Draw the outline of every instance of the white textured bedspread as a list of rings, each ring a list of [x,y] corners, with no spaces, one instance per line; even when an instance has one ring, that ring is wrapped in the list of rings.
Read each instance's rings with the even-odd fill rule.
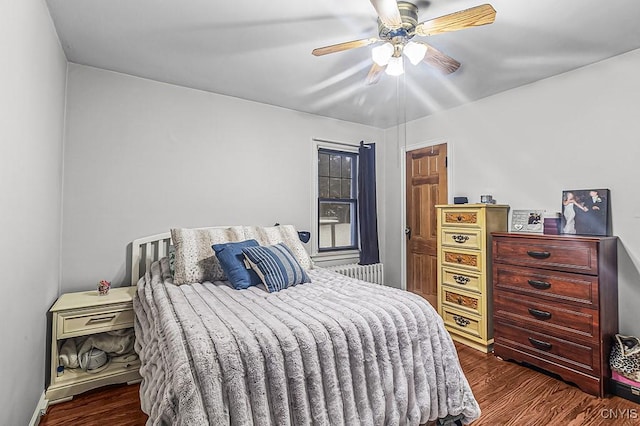
[[[270,294],[256,287],[238,291],[220,282],[177,286],[172,285],[167,260],[152,264],[151,274],[140,280],[134,301],[136,348],[142,362],[141,408],[149,415],[148,424],[209,425],[415,425],[446,416],[462,414],[466,424],[480,416],[479,407],[461,370],[454,346],[439,316],[423,298],[404,291],[363,282],[321,269],[308,271],[312,282]]]

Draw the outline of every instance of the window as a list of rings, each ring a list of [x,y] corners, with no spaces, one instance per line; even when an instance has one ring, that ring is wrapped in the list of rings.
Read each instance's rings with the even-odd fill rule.
[[[358,248],[357,231],[357,153],[318,148],[318,250],[322,252],[340,250],[352,250]]]

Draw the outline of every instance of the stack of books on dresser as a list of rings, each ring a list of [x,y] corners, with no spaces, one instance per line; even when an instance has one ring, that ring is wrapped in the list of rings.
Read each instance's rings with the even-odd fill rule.
[[[550,235],[558,235],[560,232],[560,228],[561,222],[560,217],[560,213],[554,212],[545,212],[543,220],[543,233]]]

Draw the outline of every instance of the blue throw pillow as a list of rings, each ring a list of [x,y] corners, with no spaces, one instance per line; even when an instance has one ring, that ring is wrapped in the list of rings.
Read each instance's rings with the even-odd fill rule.
[[[289,249],[284,244],[280,243],[272,246],[247,247],[242,249],[253,270],[257,273],[269,292],[275,292],[297,284],[305,283],[310,281],[309,277],[297,261]]]
[[[251,269],[246,267],[244,260],[243,249],[249,247],[259,246],[259,244],[255,239],[238,242],[234,242],[211,245],[221,266],[226,276],[235,289],[245,289],[251,286],[262,283],[260,277]]]

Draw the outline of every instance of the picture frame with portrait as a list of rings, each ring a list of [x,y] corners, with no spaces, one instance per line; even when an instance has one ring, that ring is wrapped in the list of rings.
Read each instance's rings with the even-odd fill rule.
[[[544,210],[513,210],[512,212],[511,229],[510,227],[511,232],[543,233],[543,220]]]
[[[610,235],[610,191],[607,189],[583,189],[581,190],[563,190],[562,194],[561,223],[561,234],[605,236]]]

